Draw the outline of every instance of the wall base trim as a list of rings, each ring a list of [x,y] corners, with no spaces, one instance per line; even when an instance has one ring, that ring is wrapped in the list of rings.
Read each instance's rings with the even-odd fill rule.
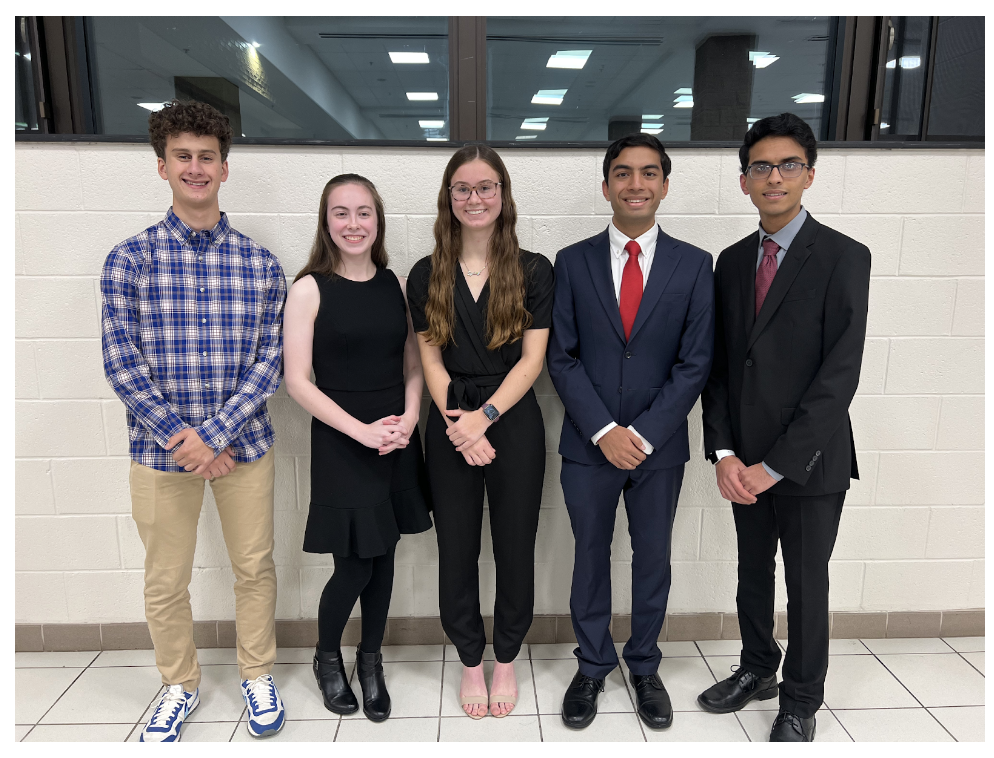
[[[832,612],[831,617],[831,638],[953,637],[985,635],[985,609],[964,610],[908,612]],[[15,624],[15,652],[141,649],[154,647],[145,622],[97,624]],[[736,613],[667,614],[659,640],[740,639]],[[384,641],[386,645],[440,644],[448,642],[438,617],[393,617],[388,620]],[[526,643],[568,643],[576,641],[569,615],[536,615],[525,639]],[[317,641],[317,619],[286,619],[276,621],[277,644],[281,647],[312,647]],[[194,622],[194,639],[198,648],[235,647],[235,622],[231,620]],[[631,616],[619,615],[612,619],[612,634],[617,641],[630,635]],[[356,645],[360,638],[360,618],[349,619],[343,638],[343,645]],[[781,640],[787,636],[786,612],[777,612],[774,635]],[[487,641],[491,641],[493,618],[484,617]]]

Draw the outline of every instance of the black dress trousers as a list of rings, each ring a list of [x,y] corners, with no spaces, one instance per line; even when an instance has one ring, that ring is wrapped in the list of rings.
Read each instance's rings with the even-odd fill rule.
[[[829,561],[835,542],[846,492],[815,496],[782,496],[765,492],[758,495],[756,504],[732,504],[738,547],[738,586],[736,600],[742,643],[741,666],[763,678],[776,673],[782,654],[774,638],[775,556],[779,539],[783,556],[787,595],[788,642],[780,686],[780,706],[804,718],[813,717],[823,701],[829,649]]]
[[[434,403],[430,407],[426,428],[426,463],[433,499],[439,555],[439,595],[441,624],[466,667],[481,663],[486,641],[480,606],[478,562],[481,548],[484,490],[487,494],[496,573],[493,641],[496,660],[505,663],[513,661],[532,622],[534,598],[534,549],[546,462],[544,422],[533,390],[529,390],[522,399],[485,432],[497,454],[493,462],[485,466],[470,466],[447,438],[445,422]]]

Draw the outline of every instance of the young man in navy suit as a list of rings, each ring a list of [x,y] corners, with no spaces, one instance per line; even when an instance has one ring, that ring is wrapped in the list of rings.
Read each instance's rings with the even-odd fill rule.
[[[731,502],[738,543],[737,612],[742,641],[741,665],[731,677],[708,688],[697,700],[703,709],[721,714],[736,711],[752,700],[779,697],[780,711],[772,726],[770,741],[814,741],[816,712],[822,703],[829,650],[828,565],[836,537],[846,491],[858,473],[848,409],[858,385],[867,319],[870,253],[865,246],[819,223],[802,207],[802,193],[815,181],[816,141],[810,126],[792,113],[760,119],[747,133],[740,151],[741,187],[759,211],[759,230],[721,252],[715,270],[716,314],[714,364],[702,398],[705,453],[715,466],[719,492]],[[773,637],[775,557],[778,541],[782,550],[788,600],[788,643],[781,684],[776,679],[782,653]]]
[[[619,661],[608,626],[611,620],[610,552],[619,495],[624,495],[633,552],[631,635],[623,650],[643,723],[656,730],[670,726],[673,717],[670,699],[656,672],[661,656],[657,641],[663,624],[670,585],[670,537],[685,465],[689,458],[687,416],[703,388],[712,362],[714,322],[712,256],[706,252],[666,235],[655,222],[655,212],[667,193],[671,161],[655,136],[634,133],[611,144],[604,160],[602,189],[614,212],[606,231],[561,250],[555,261],[556,288],[548,356],[549,373],[566,409],[559,450],[563,458],[561,481],[575,539],[575,557],[570,605],[579,669],[565,693],[561,718],[568,728],[588,727],[596,715],[596,698]]]

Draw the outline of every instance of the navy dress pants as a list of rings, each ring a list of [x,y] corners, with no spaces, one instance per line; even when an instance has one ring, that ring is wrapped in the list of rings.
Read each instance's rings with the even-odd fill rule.
[[[572,623],[578,642],[576,653],[581,674],[603,680],[619,663],[609,628],[611,617],[611,550],[619,495],[623,494],[632,546],[632,605],[631,636],[626,643],[622,654],[630,670],[637,675],[655,674],[661,657],[657,642],[665,616],[671,579],[671,534],[685,465],[655,470],[637,468],[631,471],[621,470],[609,463],[594,466],[563,459],[561,481],[575,539],[575,553],[570,603]]]

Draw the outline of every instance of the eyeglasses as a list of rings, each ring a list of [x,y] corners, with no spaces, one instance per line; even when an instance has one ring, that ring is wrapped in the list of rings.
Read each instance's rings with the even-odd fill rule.
[[[458,201],[467,201],[475,190],[480,200],[493,198],[497,192],[497,188],[503,183],[499,182],[484,181],[474,186],[462,183],[450,186],[449,188],[451,199]]]
[[[756,163],[747,167],[745,173],[753,179],[764,179],[771,175],[773,169],[777,169],[782,179],[795,178],[799,176],[804,168],[809,168],[808,164],[791,161],[778,164]]]

